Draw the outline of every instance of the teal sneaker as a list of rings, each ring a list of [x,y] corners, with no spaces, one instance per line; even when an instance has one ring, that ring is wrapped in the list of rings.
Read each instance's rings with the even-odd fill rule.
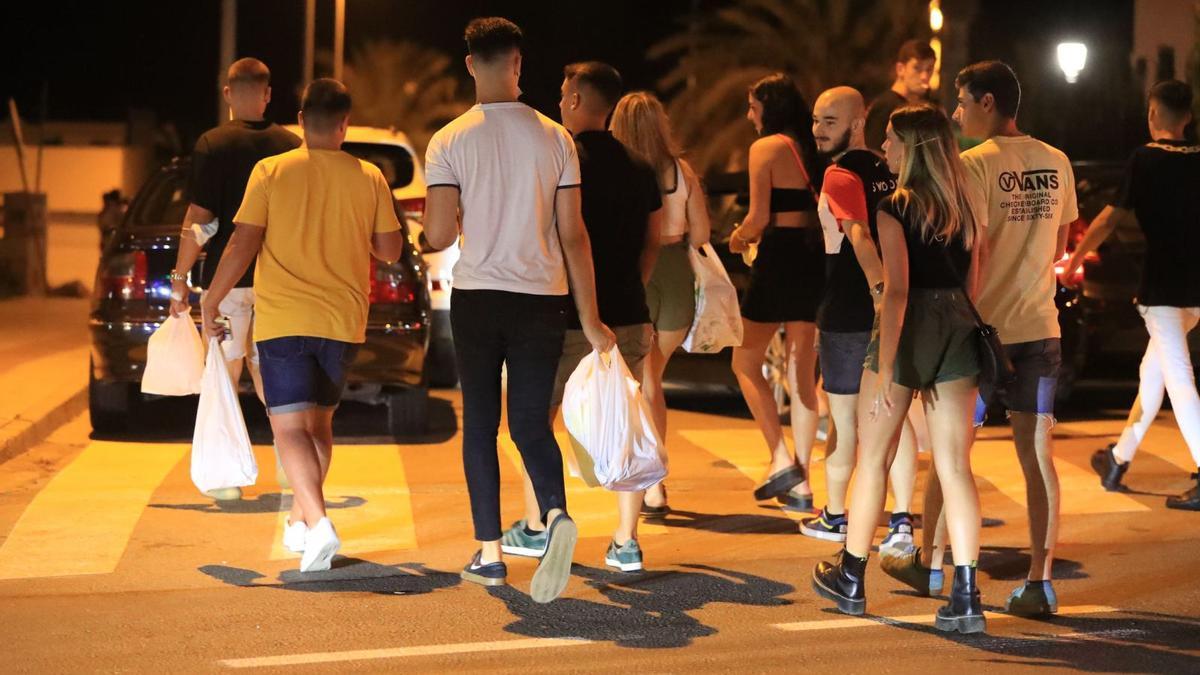
[[[1028,581],[1014,590],[1006,603],[1006,611],[1010,614],[1023,617],[1036,618],[1043,618],[1057,613],[1058,609],[1057,598],[1051,583],[1051,581]]]
[[[619,547],[615,541],[611,541],[605,557],[605,565],[618,569],[623,572],[633,572],[643,570],[643,554],[636,539],[631,539],[625,544]]]
[[[547,536],[545,531],[533,533],[527,529],[527,521],[523,519],[516,522],[502,534],[501,546],[503,553],[518,556],[536,558],[540,558],[544,555],[547,544]]]

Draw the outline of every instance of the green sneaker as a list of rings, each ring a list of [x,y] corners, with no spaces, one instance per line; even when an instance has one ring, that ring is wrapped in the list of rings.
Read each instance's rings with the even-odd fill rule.
[[[545,530],[534,534],[529,534],[526,530],[527,521],[523,519],[516,522],[502,534],[501,546],[503,553],[512,555],[536,558],[540,558],[544,555],[547,544],[547,536]]]
[[[1010,596],[1006,604],[1006,611],[1010,614],[1017,616],[1033,618],[1043,618],[1057,613],[1058,609],[1057,597],[1050,581],[1027,581],[1024,585],[1017,587]]]
[[[605,562],[607,566],[618,569],[623,572],[633,572],[643,570],[643,554],[636,539],[630,539],[626,544],[619,546],[612,540],[606,553]]]

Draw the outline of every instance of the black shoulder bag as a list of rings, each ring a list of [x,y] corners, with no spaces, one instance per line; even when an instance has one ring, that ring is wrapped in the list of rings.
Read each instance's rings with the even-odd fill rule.
[[[986,384],[993,391],[1005,388],[1016,379],[1015,369],[1001,341],[997,329],[986,323],[978,312],[969,294],[964,279],[961,288],[975,322],[980,366],[980,385]],[[949,270],[953,275],[954,269],[947,248],[942,246],[943,256]]]

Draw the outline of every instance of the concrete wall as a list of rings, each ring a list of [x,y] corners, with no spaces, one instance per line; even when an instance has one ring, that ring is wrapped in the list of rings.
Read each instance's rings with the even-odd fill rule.
[[[1134,15],[1134,48],[1131,57],[1135,66],[1140,59],[1144,59],[1146,64],[1146,92],[1155,83],[1158,64],[1158,51],[1160,46],[1173,47],[1175,54],[1175,79],[1187,80],[1187,68],[1196,38],[1196,8],[1193,0],[1136,0]]]
[[[125,146],[92,147],[86,146],[46,146],[43,151],[41,189],[48,194],[48,211],[55,213],[97,213],[101,207],[101,193],[117,188],[130,197],[150,174],[152,158],[150,148]],[[0,192],[19,191],[22,187],[15,146],[0,146]],[[27,146],[25,160],[27,176],[32,190],[36,163],[36,147]]]

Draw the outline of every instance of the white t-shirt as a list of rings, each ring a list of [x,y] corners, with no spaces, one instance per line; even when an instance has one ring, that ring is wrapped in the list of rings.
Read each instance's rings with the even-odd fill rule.
[[[463,238],[460,258],[453,270],[455,288],[467,290],[496,290],[535,295],[567,295],[568,281],[556,225],[555,196],[558,189],[580,185],[580,169],[574,140],[563,127],[519,101],[476,105],[434,134],[427,148],[425,170],[428,187],[451,185],[459,188]]]
[[[1078,219],[1075,181],[1069,159],[1058,149],[1028,136],[1008,137],[997,136],[961,154],[964,163],[987,197],[986,232],[989,244],[989,252],[976,305],[983,319],[996,328],[1005,345],[1060,337],[1058,312],[1055,303],[1056,290],[1054,268],[1059,228]]]

